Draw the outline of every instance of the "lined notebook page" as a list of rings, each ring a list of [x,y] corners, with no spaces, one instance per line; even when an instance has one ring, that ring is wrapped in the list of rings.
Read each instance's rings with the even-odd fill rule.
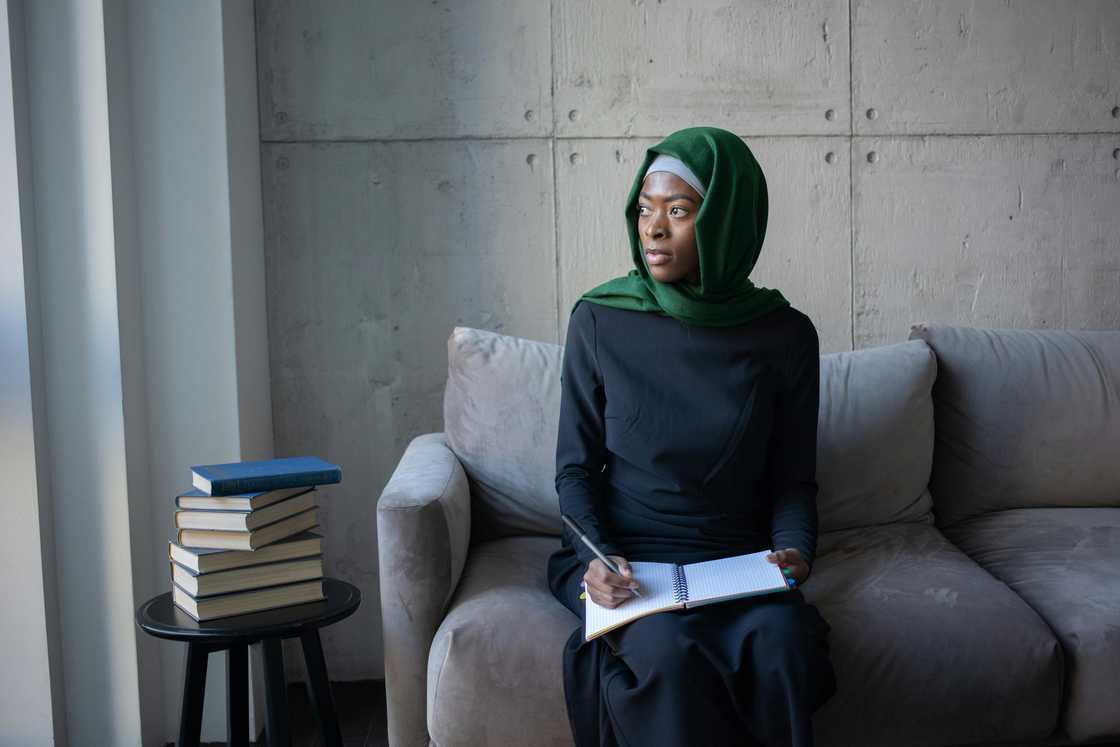
[[[630,566],[639,585],[639,591],[643,597],[634,596],[613,608],[603,607],[593,601],[589,594],[585,600],[585,640],[590,640],[601,634],[646,615],[669,609],[682,608],[684,604],[674,602],[673,585],[673,563],[633,561]]]
[[[765,550],[753,553],[684,565],[688,591],[688,607],[735,597],[754,595],[786,590],[788,586],[779,566],[765,559],[771,550]]]

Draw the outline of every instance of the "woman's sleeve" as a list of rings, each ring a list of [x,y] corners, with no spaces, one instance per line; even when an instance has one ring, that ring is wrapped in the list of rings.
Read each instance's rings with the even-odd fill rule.
[[[561,398],[556,461],[557,471],[555,481],[561,511],[576,521],[591,540],[606,554],[622,555],[606,534],[600,511],[602,469],[605,463],[605,439],[603,414],[605,399],[602,377],[597,358],[595,319],[587,301],[579,304],[570,317],[561,370]],[[564,536],[582,562],[586,564],[597,557],[570,529],[565,522],[561,524]]]
[[[819,342],[816,330],[809,321],[800,340],[791,348],[787,362],[785,379],[779,389],[770,453],[771,485],[774,497],[771,526],[773,549],[797,548],[810,568],[815,558],[818,530],[816,466],[820,370]]]

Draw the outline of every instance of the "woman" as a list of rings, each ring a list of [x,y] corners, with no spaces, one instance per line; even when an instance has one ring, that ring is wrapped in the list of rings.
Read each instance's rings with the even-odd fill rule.
[[[548,559],[548,580],[554,596],[583,619],[582,590],[603,607],[627,603],[634,583],[627,561],[695,562],[773,548],[770,558],[798,585],[792,590],[646,616],[587,642],[579,625],[563,649],[564,686],[572,732],[578,747],[597,745],[812,745],[811,716],[837,689],[826,637],[831,627],[799,591],[810,575],[817,539],[816,435],[819,394],[819,345],[813,322],[775,290],[754,286],[748,277],[758,258],[766,229],[768,201],[764,175],[748,147],[735,135],[719,128],[697,127],[678,131],[647,151],[629,194],[625,210],[634,270],[587,291],[572,308],[564,352],[556,482],[561,507],[623,571],[616,576],[564,526],[561,548]]]

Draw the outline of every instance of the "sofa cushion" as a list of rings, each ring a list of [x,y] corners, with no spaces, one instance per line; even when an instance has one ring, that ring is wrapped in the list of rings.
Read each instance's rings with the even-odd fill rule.
[[[1008,585],[1047,622],[1064,648],[1067,675],[1061,723],[1066,733],[1077,742],[1108,736],[1120,736],[1120,541],[1120,508],[1035,508],[1007,510],[976,517],[945,530],[946,536],[994,576]]]
[[[560,547],[557,537],[510,537],[476,544],[470,551],[466,568],[449,610],[435,634],[428,661],[427,698],[428,730],[434,745],[441,747],[496,745],[553,745],[570,747],[572,740],[563,691],[562,654],[565,641],[582,622],[550,594],[545,573],[548,555]]]
[[[934,423],[931,390],[937,374],[936,359],[929,347],[918,340],[821,356],[821,390],[819,410],[817,471],[819,528],[821,532],[863,526],[910,521],[933,523],[928,487],[934,440]]]
[[[1120,507],[1120,331],[1082,331],[982,329],[926,323],[912,325],[909,338],[925,340],[938,357],[938,376],[932,392],[937,424],[931,485],[936,523],[942,527],[985,512],[1011,508],[1074,506]]]
[[[831,625],[830,644],[839,692],[813,716],[819,744],[914,746],[1039,740],[1049,735],[1057,723],[1063,676],[1063,653],[1048,626],[1027,603],[956,548],[935,527],[915,522],[822,533],[813,575],[802,591]]]
[[[519,534],[560,534],[561,524],[555,481],[560,392],[560,369],[562,346],[465,327],[455,327],[448,341],[448,374],[443,403],[444,429],[449,447],[459,458],[472,486],[472,541]]]
[[[559,534],[561,525],[555,482],[555,456],[559,415],[561,346],[465,327],[455,327],[448,341],[448,377],[444,399],[444,433],[470,479],[472,494],[472,541],[522,534]],[[821,356],[821,398],[818,434],[818,509],[820,531],[901,521],[931,521],[928,487],[934,435],[931,389],[937,372],[935,357],[923,341],[911,341]]]
[[[816,604],[831,627],[830,646],[839,692],[813,716],[820,744],[931,745],[1042,739],[1057,725],[1063,678],[1061,647],[1041,617],[1008,587],[974,563],[929,524],[911,523],[828,532],[820,537],[820,552],[812,580],[802,588],[807,600]],[[514,537],[480,543],[472,548],[462,579],[434,639],[428,661],[428,728],[434,744],[447,747],[499,744],[571,745],[562,680],[562,646],[581,621],[551,595],[543,569],[559,541],[549,537]]]

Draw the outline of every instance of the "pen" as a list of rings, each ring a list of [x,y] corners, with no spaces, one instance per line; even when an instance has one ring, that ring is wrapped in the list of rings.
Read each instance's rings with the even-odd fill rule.
[[[620,576],[623,575],[618,566],[611,560],[589,539],[576,522],[565,514],[561,513],[562,519],[572,530],[596,555],[606,566],[613,573]],[[635,596],[642,596],[637,589],[631,589]]]

